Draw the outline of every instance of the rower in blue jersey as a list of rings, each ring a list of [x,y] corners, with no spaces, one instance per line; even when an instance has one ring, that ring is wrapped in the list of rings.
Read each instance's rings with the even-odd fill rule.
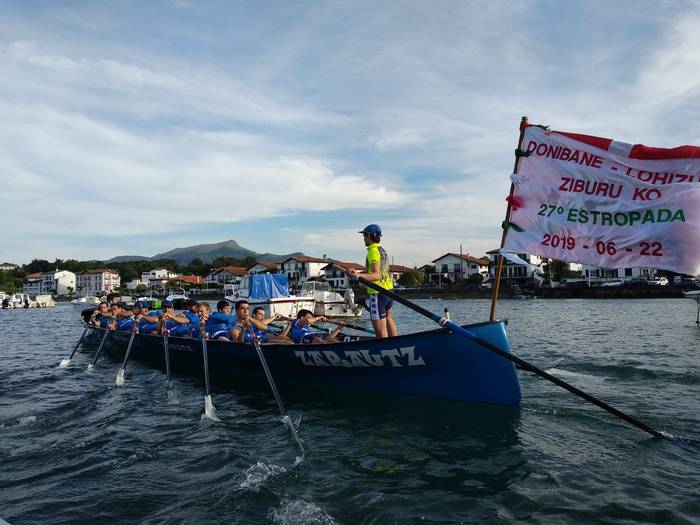
[[[263,307],[259,306],[254,308],[252,314],[252,319],[257,322],[254,329],[256,337],[260,340],[262,334],[269,342],[276,343],[288,344],[293,341],[287,336],[291,327],[291,321],[283,316],[278,314],[270,318],[265,318],[265,311]],[[278,333],[273,332],[270,326],[271,322],[285,320],[287,321],[286,325],[282,331]],[[259,328],[260,324],[264,325],[264,329]]]
[[[251,325],[257,339],[262,343],[266,342],[275,343],[287,344],[291,342],[287,335],[289,328],[288,326],[283,333],[279,335],[274,334],[268,330],[267,323],[264,322],[264,310],[259,307],[262,313],[258,314],[258,318],[250,316],[250,306],[248,302],[244,300],[238,300],[235,305],[236,320],[231,330],[232,340],[242,343],[251,343],[250,325]]]
[[[133,328],[134,324],[134,312],[122,308],[116,303],[111,303],[110,309],[112,317],[116,322],[116,330],[123,331],[129,331]]]
[[[137,301],[134,307],[138,308],[138,315],[136,316],[136,320],[139,333],[150,334],[157,334],[159,327],[159,316],[160,312],[156,311],[150,311],[150,308],[146,302],[142,301]]]
[[[199,303],[191,299],[187,299],[185,302],[185,309],[182,313],[188,320],[188,326],[191,336],[197,338],[201,338],[200,323],[200,317],[198,314],[199,307]]]
[[[166,329],[171,336],[187,337],[191,337],[191,333],[189,327],[190,320],[182,313],[176,314],[172,301],[166,301],[168,300],[162,302],[162,308],[161,329]]]
[[[112,315],[109,309],[108,303],[102,300],[99,304],[97,309],[92,312],[90,319],[90,323],[91,325],[103,328],[107,328],[112,321]]]
[[[314,317],[312,312],[306,309],[302,309],[298,311],[296,319],[292,321],[290,329],[290,334],[293,341],[298,344],[307,344],[311,343],[315,344],[332,343],[338,342],[336,338],[340,331],[346,324],[340,322],[335,330],[331,333],[327,335],[323,334],[319,334],[312,331],[311,327],[315,322],[327,320],[325,316]]]
[[[221,340],[231,340],[231,334],[232,322],[230,314],[230,307],[227,301],[222,300],[217,303],[217,311],[211,313],[205,323],[205,330],[209,335],[210,339]]]

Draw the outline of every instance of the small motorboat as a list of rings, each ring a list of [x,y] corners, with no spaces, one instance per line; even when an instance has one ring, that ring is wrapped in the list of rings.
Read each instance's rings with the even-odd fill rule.
[[[288,317],[296,317],[297,312],[303,308],[314,312],[314,298],[310,296],[293,295],[289,294],[288,279],[285,274],[254,274],[243,276],[237,290],[234,284],[224,284],[224,299],[234,305],[236,301],[243,299],[247,301],[252,309],[259,306],[264,307],[266,317],[272,317],[278,314]]]
[[[82,296],[84,297],[75,298],[69,302],[74,306],[84,308],[98,305],[101,301],[99,297],[93,296]]]

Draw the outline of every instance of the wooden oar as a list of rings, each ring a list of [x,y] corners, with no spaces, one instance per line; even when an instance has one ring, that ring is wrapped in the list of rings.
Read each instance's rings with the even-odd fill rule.
[[[375,333],[374,329],[361,326],[362,325],[357,325],[349,323],[344,323],[344,326],[348,328],[373,334],[375,334]],[[337,325],[341,324],[339,323],[341,322],[328,319],[324,322]]]
[[[68,358],[63,358],[59,365],[59,368],[66,368],[70,365],[71,360],[79,347],[83,341],[88,331],[91,327],[87,324],[78,342],[75,346],[72,352]]]
[[[115,381],[116,385],[120,386],[124,384],[124,380],[125,368],[131,351],[135,336],[138,331],[138,326],[136,321],[132,330],[125,355],[122,365],[118,371]]]
[[[208,334],[203,332],[201,342],[202,340],[203,366],[204,366],[205,382],[204,409],[204,414],[202,414],[202,418],[206,417],[214,421],[221,421],[216,415],[215,408],[212,401],[210,391],[209,371],[208,360],[208,350],[207,346]]]
[[[532,372],[612,414],[619,418],[657,438],[665,437],[659,431],[607,404],[531,364],[526,361],[511,354],[447,319],[439,316],[409,301],[395,293],[385,289],[361,277],[357,277],[358,281],[430,319],[442,326],[518,365],[523,369]]]
[[[265,374],[274,396],[279,409],[282,415],[282,420],[289,428],[295,441],[298,445],[302,454],[301,458],[298,458],[298,462],[302,460],[305,454],[305,451],[301,440],[298,435],[295,425],[289,417],[285,409],[268,365],[265,358],[258,338],[251,324],[248,328],[254,348],[255,348]]]
[[[163,338],[164,350],[166,369],[167,378],[168,384],[171,379],[170,356],[168,342],[169,330],[165,329],[163,331]]]
[[[93,369],[95,365],[102,350],[104,344],[111,330],[107,329],[99,345],[92,362],[88,364],[87,371],[89,371]],[[113,320],[111,324],[115,325],[117,320]]]

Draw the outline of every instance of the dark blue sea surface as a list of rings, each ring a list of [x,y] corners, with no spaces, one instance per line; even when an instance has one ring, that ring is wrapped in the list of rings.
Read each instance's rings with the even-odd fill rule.
[[[221,423],[202,418],[202,379],[175,376],[169,388],[162,370],[131,361],[124,387],[114,386],[118,359],[105,356],[93,371],[85,372],[95,347],[76,355],[68,369],[56,367],[71,351],[82,331],[76,309],[66,304],[47,310],[0,310],[0,517],[14,524],[167,523],[198,524],[209,523],[354,524],[395,523],[700,523],[700,329],[695,325],[696,304],[686,299],[630,300],[506,300],[499,303],[499,317],[509,319],[508,329],[513,353],[678,439],[657,440],[536,376],[520,371],[524,399],[519,409],[320,390],[302,395],[287,387],[280,389],[290,414],[303,416],[300,434],[309,450],[301,464],[294,464],[298,452],[268,390],[214,385],[213,398]],[[464,323],[484,321],[489,313],[487,300],[422,300],[417,303],[436,312],[448,306],[453,320]],[[396,316],[403,333],[433,328],[432,323],[397,305]]]

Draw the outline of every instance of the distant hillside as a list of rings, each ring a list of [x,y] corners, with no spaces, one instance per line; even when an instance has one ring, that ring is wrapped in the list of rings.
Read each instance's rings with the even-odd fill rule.
[[[127,262],[145,260],[150,260],[150,258],[148,257],[133,255],[127,255],[123,256],[117,256],[105,262],[115,262],[113,263]]]
[[[223,242],[210,244],[203,244],[187,247],[177,248],[151,257],[135,256],[121,256],[115,257],[105,262],[122,262],[140,260],[174,259],[179,264],[189,264],[194,258],[199,258],[206,263],[210,263],[218,257],[233,257],[241,259],[248,257],[254,257],[259,261],[279,262],[291,256],[304,255],[300,252],[284,255],[268,253],[260,254],[254,251],[241,246],[234,240],[228,240]]]

